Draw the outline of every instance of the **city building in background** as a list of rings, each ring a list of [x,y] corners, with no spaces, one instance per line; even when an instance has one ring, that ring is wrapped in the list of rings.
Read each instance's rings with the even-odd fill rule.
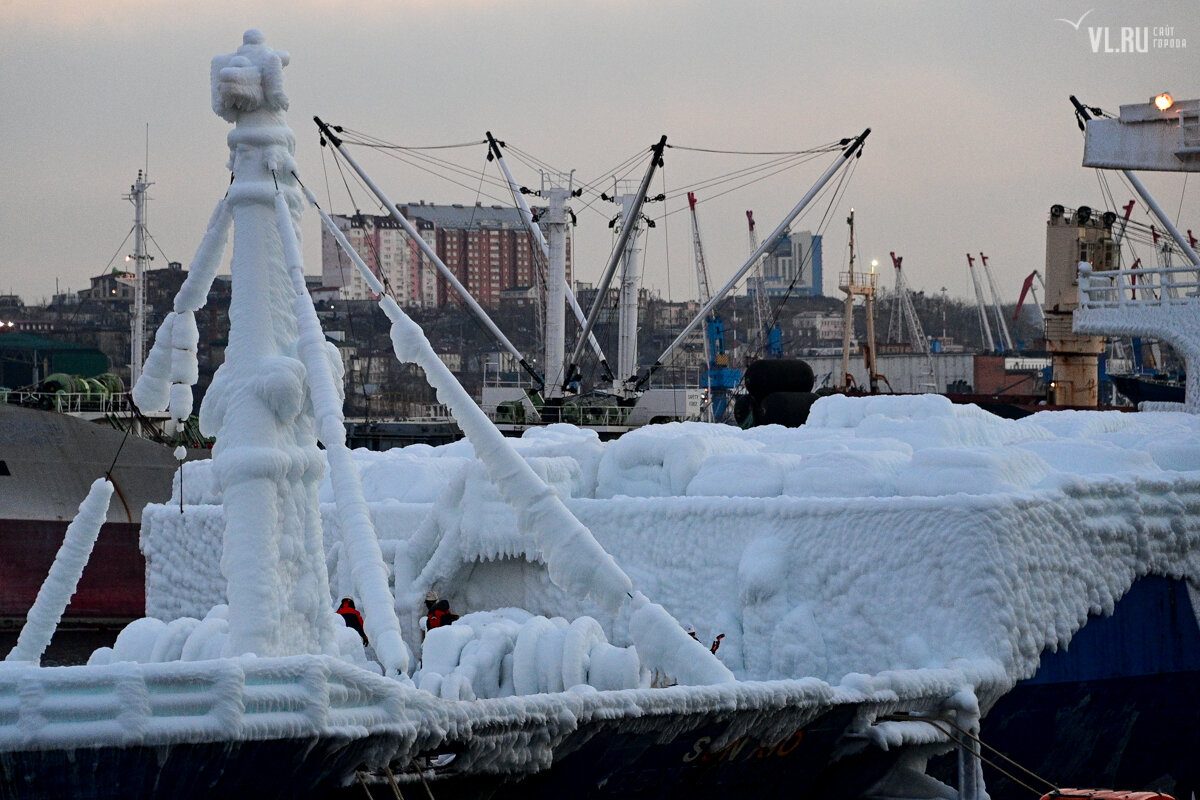
[[[523,223],[517,209],[497,206],[420,203],[399,207],[450,270],[484,308],[498,308],[502,300],[543,296],[542,258]],[[456,303],[453,290],[404,229],[390,217],[357,214],[350,216],[334,215],[334,219],[361,258],[391,289],[398,302],[411,307],[434,308]],[[338,247],[331,233],[322,231],[322,282],[325,289],[339,288],[342,300],[369,300],[369,288]],[[571,280],[570,243],[567,239],[567,280]]]
[[[795,297],[822,297],[822,236],[803,231],[785,233],[765,255],[762,266],[764,291],[769,298],[781,298],[789,295]]]

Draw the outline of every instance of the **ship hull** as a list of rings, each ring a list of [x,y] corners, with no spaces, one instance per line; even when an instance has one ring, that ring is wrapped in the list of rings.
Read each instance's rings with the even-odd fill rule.
[[[64,614],[65,619],[73,622],[96,624],[122,624],[145,614],[145,560],[139,549],[139,524],[110,522],[103,525],[74,595]],[[32,605],[62,543],[68,523],[64,521],[0,519],[0,626],[23,619]]]
[[[379,739],[350,739],[338,737],[306,738],[181,744],[149,747],[108,747],[0,753],[0,797],[22,800],[48,800],[52,798],[86,798],[90,800],[128,800],[132,798],[219,798],[223,800],[318,797],[352,778],[357,766],[380,749]]]
[[[1037,673],[1000,698],[982,720],[982,742],[1057,786],[1080,786],[1161,791],[1183,799],[1200,791],[1200,727],[1195,709],[1200,708],[1200,632],[1186,582],[1151,575],[1138,581],[1116,605],[1110,617],[1094,617],[1073,637],[1068,649],[1044,653]],[[1039,793],[1048,789],[1002,760],[985,753],[996,765],[983,765],[987,788],[992,800],[1025,800],[1030,792],[1013,779],[1032,784]],[[953,766],[948,759],[933,771],[944,781],[952,779]]]
[[[731,713],[716,722],[706,717],[683,714],[648,718],[633,715],[584,723],[557,746],[551,768],[530,774],[425,774],[425,782],[435,798],[464,800],[546,800],[566,798],[686,798],[690,800],[721,800],[741,796],[760,798],[853,798],[863,794],[892,768],[906,748],[886,751],[870,746],[850,732],[860,708],[852,703],[825,712],[773,744],[755,738],[772,721],[760,708]],[[398,774],[404,796],[425,791],[415,774]],[[383,800],[396,797],[390,785],[381,781],[371,784],[371,796]],[[331,800],[348,800],[362,795],[358,786],[331,794]],[[731,739],[728,731],[741,729],[751,723],[749,732]]]

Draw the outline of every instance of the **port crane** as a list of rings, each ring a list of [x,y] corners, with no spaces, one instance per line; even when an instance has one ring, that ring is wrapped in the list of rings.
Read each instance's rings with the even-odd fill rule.
[[[930,342],[916,313],[911,298],[911,292],[907,286],[902,270],[902,256],[897,256],[893,250],[890,254],[895,271],[896,308],[893,312],[889,330],[889,340],[895,342],[907,339],[913,352],[921,352],[926,356],[927,380],[922,385],[933,391],[937,390],[938,383],[934,361],[931,353]]]
[[[713,310],[706,316],[704,334],[707,368],[705,383],[709,393],[709,406],[713,422],[724,418],[728,405],[729,393],[740,384],[742,375],[741,370],[730,367],[728,355],[725,348],[725,335],[723,319]],[[693,192],[687,192],[691,220],[699,302],[703,305],[708,306],[712,296],[696,212],[697,199]]]
[[[750,284],[754,298],[754,309],[758,335],[763,338],[763,356],[770,358],[782,358],[782,336],[778,325],[772,320],[766,291],[764,271],[766,256],[765,252],[755,265],[750,276]],[[746,210],[751,253],[759,251],[759,243],[752,210]]]
[[[968,267],[977,302],[977,308],[979,316],[983,343],[989,353],[997,349],[996,344],[987,315],[986,307],[980,282],[975,267],[974,257],[970,253],[966,254]]]
[[[1038,312],[1039,318],[1044,325],[1044,313],[1038,298],[1037,289],[1034,285],[1035,278],[1044,295],[1045,291],[1045,285],[1040,273],[1038,270],[1034,270],[1025,278],[1013,316],[1014,322],[1018,320],[1019,316],[1027,295],[1031,297],[1034,305]]]
[[[1001,338],[1006,351],[1014,351],[1014,344],[1002,310],[1002,302],[989,266],[987,256],[981,252],[980,259],[986,279],[989,285],[993,302],[993,311]]]

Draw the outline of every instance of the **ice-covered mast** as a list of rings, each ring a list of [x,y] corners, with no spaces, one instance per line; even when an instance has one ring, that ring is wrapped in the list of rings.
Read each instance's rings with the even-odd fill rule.
[[[200,411],[201,431],[216,437],[212,470],[222,492],[225,525],[221,569],[227,581],[229,636],[222,653],[267,656],[337,652],[322,538],[318,490],[326,461],[318,448],[318,437],[326,449],[338,517],[347,546],[367,631],[388,674],[405,672],[409,654],[401,638],[385,567],[345,443],[341,408],[341,357],[325,341],[305,286],[296,225],[303,202],[295,179],[294,136],[286,124],[282,72],[289,54],[266,47],[261,32],[249,30],[237,52],[212,59],[212,110],[236,126],[228,137],[234,181],[214,213],[189,274],[158,334],[133,398],[144,411],[169,408],[175,421],[188,416],[196,370],[194,312],[200,308],[214,277],[230,226],[234,227],[229,345]]]
[[[501,345],[517,360],[519,364],[535,381],[540,389],[544,384],[544,380],[533,368],[522,354],[503,333],[461,282],[447,266],[432,247],[347,151],[342,140],[337,134],[342,128],[328,125],[318,117],[313,118],[320,131],[324,142],[331,144],[359,176],[393,218],[405,231],[409,237],[435,266],[443,277],[454,289],[476,317]]]
[[[869,127],[852,140],[842,140],[846,144],[841,154],[764,241],[754,251],[749,258],[729,280],[700,310],[691,321],[668,346],[653,364],[637,378],[636,388],[642,388],[648,383],[654,372],[661,368],[669,357],[691,332],[712,310],[775,243],[793,221],[807,206],[839,169],[855,157],[861,154],[863,144],[870,132]]]

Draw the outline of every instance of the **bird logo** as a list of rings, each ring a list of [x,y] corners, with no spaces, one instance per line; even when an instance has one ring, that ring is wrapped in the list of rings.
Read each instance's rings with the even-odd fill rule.
[[[1068,19],[1059,18],[1054,21],[1061,21],[1072,26],[1074,30],[1078,31],[1083,21],[1094,9],[1090,9],[1080,17],[1078,21],[1072,21]]]

